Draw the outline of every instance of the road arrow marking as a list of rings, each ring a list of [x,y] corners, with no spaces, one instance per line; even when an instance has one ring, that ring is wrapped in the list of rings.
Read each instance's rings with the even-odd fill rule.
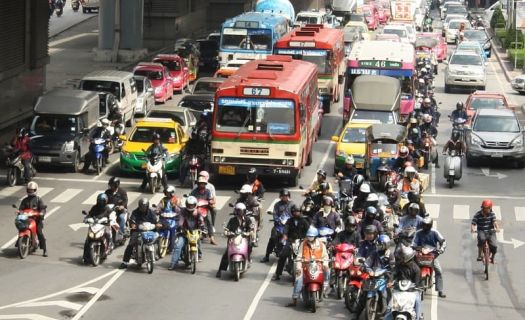
[[[499,179],[502,179],[507,177],[507,175],[499,173],[499,172],[495,174],[490,175],[490,168],[480,168],[483,174],[487,177],[495,177]]]
[[[73,231],[77,231],[82,228],[87,228],[87,224],[83,223],[76,223],[74,224],[70,224],[69,226]]]
[[[504,240],[504,231],[502,228],[499,233],[496,234],[496,235],[498,242],[506,244],[512,244],[514,248],[515,249],[516,249],[524,245],[525,245],[525,242],[518,240],[514,238],[511,238],[511,240]]]
[[[79,310],[83,307],[82,306],[81,304],[71,302],[63,300],[56,300],[52,301],[45,301],[33,302],[24,304],[17,306],[18,308],[23,307],[33,307],[52,306],[56,306],[67,309]]]
[[[0,319],[20,319],[39,320],[57,320],[53,318],[52,318],[37,314],[14,314],[12,315],[0,315]]]

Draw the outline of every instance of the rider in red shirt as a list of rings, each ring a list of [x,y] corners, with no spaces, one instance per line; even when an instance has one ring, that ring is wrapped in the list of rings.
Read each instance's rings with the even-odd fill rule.
[[[31,180],[31,174],[30,176],[31,171],[30,167],[32,156],[29,145],[30,140],[28,132],[24,127],[19,130],[17,137],[16,135],[11,142],[11,144],[14,148],[16,153],[19,153],[24,167],[24,177],[27,183]]]

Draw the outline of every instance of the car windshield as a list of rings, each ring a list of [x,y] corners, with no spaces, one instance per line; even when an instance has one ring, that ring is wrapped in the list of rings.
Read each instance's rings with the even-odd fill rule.
[[[159,134],[161,138],[161,143],[177,143],[176,133],[174,128],[149,127],[137,127],[135,131],[130,135],[129,141],[133,142],[148,143],[152,143],[152,137],[155,132]]]
[[[456,19],[461,18],[460,16],[456,15],[447,15],[447,17],[445,19],[445,23],[449,23],[452,20]]]
[[[350,17],[350,21],[363,21],[363,16],[358,14],[351,14]]]
[[[366,128],[347,128],[341,140],[342,143],[363,143],[365,142],[365,138]]]
[[[78,126],[78,118],[74,116],[62,115],[38,115],[34,117],[32,128],[35,135],[63,134],[68,133],[77,133],[79,129]]]
[[[486,40],[487,38],[487,34],[483,31],[475,30],[471,30],[469,31],[465,31],[464,34],[464,38],[474,40]]]
[[[160,63],[165,66],[168,70],[173,71],[180,71],[181,69],[181,65],[179,61],[171,60],[167,60],[155,59],[154,62],[159,63]]]
[[[120,98],[120,84],[117,82],[110,81],[94,80],[82,80],[80,86],[82,90],[93,91],[97,91],[108,92],[113,94],[118,98]]]
[[[463,43],[459,45],[456,50],[459,51],[469,51],[474,52],[481,55],[482,51],[482,50],[477,43],[475,45],[471,44],[465,44]]]
[[[260,99],[238,98],[219,98],[215,126],[217,131],[225,132],[244,133],[260,133],[290,135],[296,133],[295,118],[295,105],[292,100],[276,99]]]
[[[407,34],[405,30],[401,29],[384,29],[383,33],[386,34],[392,34],[397,35],[401,38],[406,38],[407,36]]]
[[[475,121],[473,129],[474,131],[489,132],[511,132],[515,133],[520,132],[520,128],[517,120],[515,117],[505,116],[491,116],[486,115],[482,116],[478,116]]]
[[[451,30],[459,29],[462,22],[465,26],[465,29],[471,29],[470,24],[467,22],[469,21],[459,20],[453,20],[449,23],[448,28]]]
[[[144,82],[141,80],[137,80],[136,82],[135,80],[138,94],[142,93],[144,90]]]
[[[376,120],[380,122],[380,123],[384,123],[393,124],[394,122],[394,118],[392,112],[386,111],[382,111],[360,110],[355,110],[354,112],[351,120]]]
[[[447,10],[447,15],[450,14],[459,14],[457,13],[463,14],[467,14],[467,12],[465,8],[461,6],[450,6]]]
[[[183,98],[179,103],[178,106],[191,109],[197,111],[201,112],[207,110],[213,110],[213,101],[204,100],[186,99]]]
[[[474,110],[481,109],[492,109],[494,108],[498,109],[505,108],[505,101],[501,98],[484,98],[481,97],[477,98],[473,98],[471,101],[470,106],[469,108]]]
[[[154,110],[149,113],[148,117],[155,118],[164,118],[171,119],[176,122],[183,126],[185,125],[184,116],[182,113],[177,112],[161,111],[159,110],[157,111]]]
[[[163,75],[161,71],[148,70],[144,69],[139,69],[134,72],[135,75],[145,76],[151,80],[161,80],[163,79]]]
[[[221,84],[221,82],[215,82],[209,81],[211,82],[203,81],[197,81],[197,82],[194,87],[193,92],[194,93],[204,93],[215,94],[215,93]]]
[[[225,49],[257,50],[272,50],[272,31],[269,29],[229,29],[225,28],[222,37],[222,43],[221,47]]]
[[[468,55],[456,54],[454,55],[453,55],[450,61],[451,66],[452,65],[469,65],[480,66],[482,65],[482,61],[481,56],[472,54]]]
[[[331,73],[331,66],[330,62],[328,58],[329,50],[306,50],[284,49],[278,49],[277,52],[278,54],[291,55],[293,59],[307,61],[312,63],[316,65],[319,73],[324,74]]]
[[[363,33],[367,33],[369,31],[363,26],[345,26],[344,31],[345,35],[347,33],[359,33],[359,32]]]
[[[306,24],[317,24],[318,22],[318,17],[312,16],[306,16],[298,15],[296,21],[297,23]]]

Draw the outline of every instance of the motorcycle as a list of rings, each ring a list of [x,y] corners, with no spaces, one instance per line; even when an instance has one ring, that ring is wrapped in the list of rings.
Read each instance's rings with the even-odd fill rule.
[[[449,116],[449,117],[452,122],[452,132],[457,132],[461,135],[460,136],[461,141],[465,142],[465,125],[467,121],[467,119],[461,118],[454,118],[454,119]]]
[[[63,10],[64,4],[62,0],[55,0],[55,12],[57,17],[59,17],[63,14]]]
[[[163,212],[159,214],[161,220],[165,228],[159,231],[158,252],[159,257],[162,258],[172,251],[172,236],[176,233],[178,216],[177,213],[171,211]]]
[[[120,138],[120,136],[124,134],[125,127],[123,123],[120,121],[116,120],[111,123],[111,125],[107,128],[111,136],[110,143],[108,146],[109,150],[108,149],[108,154],[111,154],[121,150],[123,143],[123,142]]]
[[[155,247],[158,237],[158,233],[154,231],[156,226],[153,223],[146,222],[138,226],[138,230],[139,234],[138,236],[137,243],[133,251],[132,257],[136,261],[138,268],[141,268],[145,262],[148,273],[150,274],[154,271],[155,251],[156,253]]]
[[[7,169],[7,182],[10,187],[14,186],[22,182],[24,177],[24,166],[21,158],[21,154],[13,152],[13,148],[10,148],[11,153],[7,157],[6,161]],[[30,165],[30,178],[36,176],[36,171],[33,166],[31,160]]]
[[[89,217],[84,219],[84,223],[88,224],[88,231],[87,236],[85,241],[88,248],[87,262],[93,266],[97,266],[102,262],[112,253],[113,247],[112,243],[107,241],[109,240],[106,235],[108,226],[111,220],[106,217],[103,217],[99,219],[95,217]],[[85,215],[89,214],[85,211],[81,213]]]
[[[196,274],[196,265],[199,260],[198,256],[199,248],[199,243],[201,236],[204,232],[198,228],[194,230],[185,230],[186,245],[182,253],[182,259],[185,263],[187,267],[189,266],[192,274]]]
[[[80,0],[71,0],[71,6],[73,11],[76,12],[79,10],[80,6]]]
[[[356,250],[355,246],[350,244],[342,243],[335,246],[334,251],[334,255],[332,263],[335,275],[334,284],[337,297],[338,300],[341,299],[346,291],[348,279],[349,279],[349,272],[354,259],[354,254]]]
[[[415,320],[417,317],[415,307],[416,301],[420,293],[415,284],[407,280],[402,280],[395,283],[392,293],[391,307],[392,315],[392,319],[397,320]]]
[[[196,155],[191,155],[190,159],[189,160],[189,175],[188,173],[187,178],[189,180],[189,184],[192,188],[196,183],[198,178],[198,173],[202,170],[202,166],[201,159]]]
[[[300,244],[302,243],[302,239],[295,239],[291,244],[291,255],[287,260],[285,264],[285,268],[286,270],[292,277],[293,282],[295,282],[296,275],[295,272],[295,261],[298,255]]]
[[[16,244],[20,258],[22,259],[26,258],[29,254],[34,252],[38,249],[37,230],[37,225],[36,220],[42,215],[39,211],[31,209],[26,209],[22,210],[16,210],[17,215],[15,219],[15,225],[18,230],[18,238]],[[17,208],[15,204],[13,208]]]
[[[366,319],[374,320],[380,318],[385,312],[388,306],[387,295],[387,281],[386,276],[387,270],[379,267],[374,269],[367,268],[368,277],[363,284],[362,293],[366,295],[366,302],[365,311]]]
[[[285,231],[285,226],[287,222],[290,217],[285,214],[283,214],[279,216],[277,220],[274,219],[270,219],[270,222],[274,222],[274,226],[276,239],[276,244],[274,250],[276,257],[280,257],[279,256],[284,246],[285,242],[283,239],[284,229]],[[267,214],[273,215],[273,211],[267,211]]]
[[[104,152],[106,148],[106,140],[102,138],[96,138],[92,140],[89,148],[90,152],[90,156],[92,160],[92,163],[96,170],[98,176],[101,172],[104,164],[105,159],[105,155]]]
[[[148,160],[143,166],[146,170],[147,179],[151,193],[154,194],[157,190],[161,188],[162,184],[162,179],[164,172],[164,160],[161,154],[157,156],[151,156]],[[144,154],[147,154],[147,152],[143,150]]]
[[[458,154],[456,150],[449,150],[448,155],[445,159],[444,166],[444,178],[447,180],[449,188],[453,188],[455,180],[460,180],[462,176],[462,158],[460,154]]]
[[[427,290],[431,290],[433,285],[434,262],[436,258],[437,253],[436,248],[428,246],[424,246],[420,248],[417,248],[416,253],[416,257],[415,261],[420,267],[421,277],[423,292],[425,294]],[[422,295],[422,299],[425,297]]]
[[[350,179],[340,179],[339,182],[339,193],[337,201],[337,205],[338,209],[342,212],[343,216],[346,217],[351,214],[351,210],[353,205],[353,181]]]
[[[246,272],[250,265],[249,258],[249,246],[248,241],[249,233],[238,230],[228,239],[228,268],[234,275],[234,280],[239,281],[243,273]]]
[[[361,295],[361,291],[363,287],[363,284],[368,277],[368,273],[362,271],[362,264],[364,260],[359,258],[352,261],[354,262],[350,265],[349,272],[349,276],[346,289],[344,293],[345,305],[348,310],[353,313],[357,312],[359,302],[359,298]]]
[[[423,147],[421,151],[422,151],[424,159],[424,164],[423,168],[428,170],[428,167],[429,163],[434,162],[437,157],[437,152],[434,147],[435,143],[433,138],[428,134],[424,131],[422,141],[422,145]]]
[[[311,310],[311,312],[315,313],[317,308],[317,303],[322,301],[323,297],[324,273],[322,264],[323,260],[317,260],[311,259],[309,260],[303,260],[303,272],[302,270],[303,278],[303,283],[302,296],[305,306]]]

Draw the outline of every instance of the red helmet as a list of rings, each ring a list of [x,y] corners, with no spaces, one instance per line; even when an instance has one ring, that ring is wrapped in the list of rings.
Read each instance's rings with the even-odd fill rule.
[[[484,199],[486,200],[483,200],[481,207],[484,208],[492,208],[493,203],[492,202],[492,201],[488,199]]]

